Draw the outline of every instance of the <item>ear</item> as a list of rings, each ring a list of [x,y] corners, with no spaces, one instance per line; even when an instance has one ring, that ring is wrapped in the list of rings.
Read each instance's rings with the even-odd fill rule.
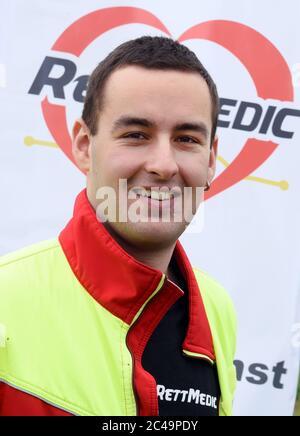
[[[89,130],[85,122],[81,119],[77,119],[74,124],[72,132],[72,152],[76,163],[79,168],[82,172],[86,174],[89,172],[91,164],[91,135]]]
[[[211,183],[214,177],[216,170],[216,163],[218,147],[218,138],[216,135],[211,146],[210,151],[209,161],[208,172],[208,179],[209,183]]]

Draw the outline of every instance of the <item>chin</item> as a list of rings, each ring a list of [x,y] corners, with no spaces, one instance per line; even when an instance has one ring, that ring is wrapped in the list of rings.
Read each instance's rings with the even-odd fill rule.
[[[175,243],[176,241],[185,229],[185,225],[181,223],[167,223],[160,222],[156,223],[136,223],[126,224],[126,228],[122,228],[115,229],[122,238],[124,240],[129,244],[144,247],[144,248],[154,246],[160,247],[169,246]]]

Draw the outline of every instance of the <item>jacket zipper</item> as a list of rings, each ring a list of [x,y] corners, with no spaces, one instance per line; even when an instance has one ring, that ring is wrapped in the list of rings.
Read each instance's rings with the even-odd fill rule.
[[[130,331],[134,328],[134,326],[139,318],[141,317],[149,303],[154,297],[163,287],[165,284],[167,280],[167,279],[164,273],[162,277],[162,278],[157,288],[156,289],[144,304],[144,306],[132,324],[127,332],[126,337],[126,345],[128,350],[129,350],[132,360],[132,386],[135,399],[136,406],[137,416],[140,416],[140,406],[134,379],[135,369],[135,358],[128,345],[128,335]],[[161,283],[162,279],[163,281],[161,285]]]
[[[140,406],[139,402],[135,385],[134,377],[135,367],[135,359],[132,352],[131,351],[128,346],[127,339],[127,334],[126,336],[126,346],[130,353],[132,361],[132,372],[131,376],[133,393],[134,393],[134,397],[136,405],[136,412],[137,416],[140,416]],[[127,333],[128,335],[128,332]]]

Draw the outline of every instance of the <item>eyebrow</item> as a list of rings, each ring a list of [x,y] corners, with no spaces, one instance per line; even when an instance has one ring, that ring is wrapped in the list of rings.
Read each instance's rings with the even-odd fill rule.
[[[112,132],[121,128],[133,126],[139,126],[149,128],[154,127],[155,123],[145,118],[136,117],[128,116],[122,116],[113,123]],[[203,122],[185,122],[183,123],[177,124],[173,127],[176,132],[181,131],[193,131],[201,133],[207,140],[209,131],[206,126]]]
[[[203,122],[196,123],[192,122],[185,122],[187,123],[177,124],[174,129],[176,131],[184,131],[188,130],[189,131],[193,131],[201,133],[207,140],[209,131],[208,130],[206,126]]]
[[[149,128],[154,126],[154,123],[148,120],[148,119],[136,117],[126,116],[122,116],[114,122],[112,128],[112,132],[121,128],[128,127],[135,125]]]

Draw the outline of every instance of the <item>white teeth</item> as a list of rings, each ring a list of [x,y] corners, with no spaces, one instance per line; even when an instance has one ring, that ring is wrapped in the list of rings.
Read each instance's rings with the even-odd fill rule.
[[[151,193],[151,198],[158,200],[164,201],[165,200],[170,200],[172,198],[172,194],[168,192],[162,191],[164,192],[159,192],[153,191],[155,192]],[[154,197],[153,195],[154,193]]]
[[[162,191],[163,192],[157,191],[152,190],[151,192],[147,191],[147,197],[148,197],[154,200],[164,201],[166,200],[170,200],[172,197],[171,193]]]
[[[136,191],[139,196],[142,197],[146,197],[155,200],[163,201],[172,199],[174,196],[174,194],[170,192],[162,191],[151,190],[147,189],[142,189],[144,190],[140,190]]]
[[[147,190],[143,190],[139,192],[139,195],[142,197],[151,197],[151,191]]]
[[[160,192],[155,191],[151,191],[151,199],[158,200],[162,200],[162,197]]]

